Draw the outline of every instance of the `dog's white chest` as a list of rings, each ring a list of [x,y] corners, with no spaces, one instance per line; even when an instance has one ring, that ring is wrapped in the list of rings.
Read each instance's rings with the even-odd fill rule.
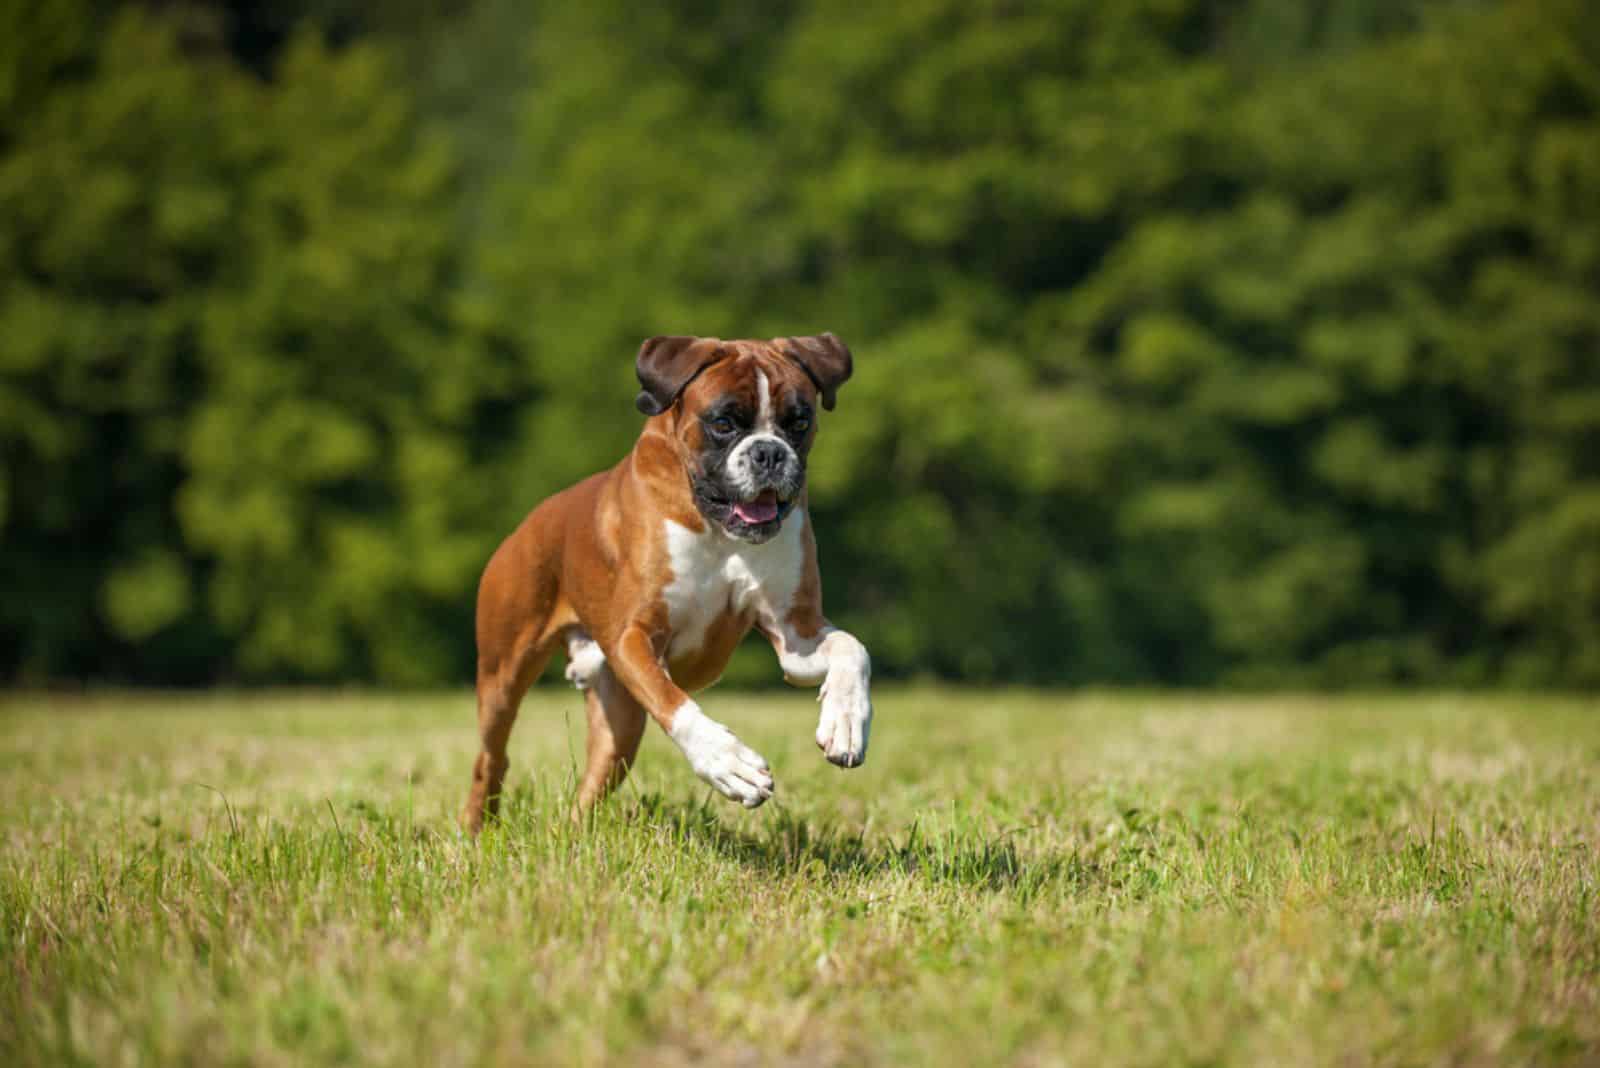
[[[786,615],[802,574],[801,530],[805,518],[798,511],[787,516],[777,535],[766,543],[757,545],[735,540],[712,528],[699,534],[671,520],[665,520],[665,536],[673,578],[663,591],[672,632],[668,647],[669,658],[690,654],[700,648],[712,623],[731,614],[749,614],[758,619],[780,619]]]

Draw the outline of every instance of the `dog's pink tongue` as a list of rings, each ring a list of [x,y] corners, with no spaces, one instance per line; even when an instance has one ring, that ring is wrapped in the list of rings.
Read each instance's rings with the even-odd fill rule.
[[[743,521],[750,524],[759,524],[768,522],[776,518],[778,513],[778,505],[776,493],[770,490],[764,492],[752,501],[735,503],[733,507],[734,514]]]

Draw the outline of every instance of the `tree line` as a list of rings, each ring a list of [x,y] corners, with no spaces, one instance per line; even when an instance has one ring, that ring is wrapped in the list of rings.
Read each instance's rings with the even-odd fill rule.
[[[810,481],[829,612],[865,639],[882,676],[1073,684],[1600,687],[1600,23],[1585,0],[1038,0],[947,0],[515,4],[507,0],[415,0],[381,8],[334,0],[276,6],[0,0],[0,670],[9,681],[452,683],[471,677],[473,584],[492,547],[539,498],[620,457],[638,431],[631,354],[657,332],[761,337],[832,329],[855,349],[857,374],[824,421]]]

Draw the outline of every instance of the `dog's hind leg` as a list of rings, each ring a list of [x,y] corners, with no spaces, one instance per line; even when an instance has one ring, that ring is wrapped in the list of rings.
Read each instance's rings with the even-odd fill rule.
[[[593,674],[586,693],[588,724],[586,770],[578,792],[577,813],[581,816],[623,782],[636,756],[647,722],[647,712],[616,679],[608,666],[602,666]]]
[[[487,664],[480,660],[477,687],[477,708],[481,750],[474,763],[469,796],[460,818],[463,828],[474,834],[480,830],[486,815],[493,818],[498,812],[501,791],[509,762],[507,745],[522,699],[530,685],[541,674],[553,651],[549,642],[542,647],[532,646],[506,663]]]
[[[558,557],[550,551],[560,540],[549,528],[548,512],[542,505],[492,555],[480,580],[476,609],[477,672],[476,693],[481,750],[474,763],[470,792],[460,818],[462,826],[472,834],[480,830],[486,814],[495,816],[508,763],[507,744],[523,696],[545,668],[559,640],[564,607],[559,598]]]

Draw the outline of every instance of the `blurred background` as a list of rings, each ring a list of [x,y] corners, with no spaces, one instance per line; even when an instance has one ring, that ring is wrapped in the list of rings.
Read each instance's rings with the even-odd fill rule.
[[[761,336],[834,330],[854,347],[858,372],[825,422],[811,481],[829,613],[871,647],[879,676],[1044,684],[1600,687],[1600,16],[1591,0],[896,0],[714,0],[143,2],[0,0],[0,678],[18,685],[362,682],[417,687],[471,680],[474,583],[492,548],[540,498],[621,457],[638,431],[632,356],[656,332]],[[745,659],[739,678],[777,680],[769,655]]]

